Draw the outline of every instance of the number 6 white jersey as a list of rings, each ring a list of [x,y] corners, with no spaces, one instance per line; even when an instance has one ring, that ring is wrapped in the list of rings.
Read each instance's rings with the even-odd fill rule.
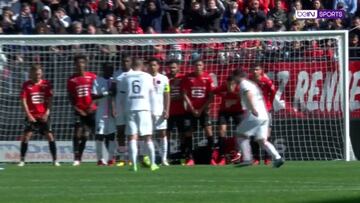
[[[125,76],[121,83],[121,88],[120,92],[124,95],[125,99],[125,109],[127,112],[132,111],[152,111],[151,105],[154,100],[154,92],[155,90],[153,81],[153,77],[149,74],[142,71],[133,71],[128,73],[126,77]]]

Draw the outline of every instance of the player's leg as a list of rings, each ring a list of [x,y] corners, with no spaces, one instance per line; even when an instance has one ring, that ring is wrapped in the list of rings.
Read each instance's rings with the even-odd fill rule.
[[[242,155],[242,159],[243,159],[240,165],[245,166],[252,165],[252,158],[250,142],[249,136],[248,136],[244,134],[240,134],[238,137],[238,145]]]
[[[194,165],[195,163],[193,159],[193,155],[192,150],[193,146],[192,139],[193,129],[197,124],[196,120],[194,119],[192,115],[186,115],[184,118],[184,136],[183,141],[184,139],[183,150],[184,156],[186,160],[185,165],[190,166]]]
[[[118,162],[117,166],[123,166],[125,165],[128,158],[124,156],[125,151],[123,150],[126,146],[126,142],[125,129],[126,125],[118,125],[117,128],[117,141],[118,147],[117,151],[120,156],[119,157],[119,164]]]
[[[226,146],[225,142],[227,131],[227,124],[229,120],[229,117],[224,113],[220,113],[219,118],[219,132],[218,143],[217,143],[219,150],[219,160],[215,160],[218,165],[224,165],[226,164],[225,155],[225,150]]]
[[[132,164],[132,170],[136,172],[138,170],[137,165],[138,148],[137,143],[139,130],[138,119],[139,121],[138,117],[137,112],[129,112],[126,123],[125,133],[129,138],[129,143],[128,141],[129,147],[129,151],[130,157]]]
[[[207,144],[208,148],[212,150],[214,146],[214,138],[213,133],[212,122],[210,116],[208,112],[204,112],[200,117],[200,121],[203,128],[204,126],[205,132],[205,134],[207,138]]]
[[[56,166],[60,166],[59,162],[57,160],[57,151],[55,139],[54,135],[51,130],[50,125],[50,121],[49,121],[45,123],[39,123],[39,131],[41,134],[46,136],[48,140],[49,146],[49,150],[53,160],[53,165]]]
[[[258,143],[254,138],[253,136],[251,140],[250,139],[251,150],[252,148],[253,160],[253,164],[255,165],[259,165],[260,163],[260,147]]]
[[[264,153],[264,163],[265,165],[269,165],[271,164],[271,160],[272,158],[270,154],[265,150]],[[269,123],[268,136],[267,140],[270,142],[272,142],[271,140],[271,136],[272,120],[272,115],[273,114],[269,113]]]
[[[155,147],[152,139],[153,127],[153,119],[150,111],[139,111],[137,114],[137,121],[140,133],[140,136],[145,137],[145,141],[150,159],[150,169],[152,170],[156,170],[159,168],[158,167],[155,162]]]
[[[93,112],[92,114],[88,114],[85,118],[84,116],[83,128],[83,132],[81,135],[79,147],[79,152],[80,162],[84,151],[86,147],[86,142],[90,135],[94,133],[95,119],[95,115]]]
[[[154,126],[155,130],[158,135],[160,139],[160,150],[161,160],[163,165],[167,166],[169,165],[167,161],[168,149],[167,129],[167,120],[162,118],[163,117],[156,117],[156,118],[154,121]]]
[[[25,165],[25,158],[28,147],[28,143],[31,138],[32,134],[32,124],[28,123],[27,122],[27,126],[26,126],[23,134],[21,138],[20,151],[20,161],[18,165],[18,166],[22,166],[21,167]]]
[[[116,146],[115,137],[115,133],[111,133],[111,134],[105,136],[105,138],[109,144],[108,147],[108,165],[111,166],[115,164],[114,158],[115,156]]]
[[[98,134],[98,132],[95,136],[96,150],[97,163],[98,166],[102,166],[106,165],[106,163],[103,157],[103,149],[104,137],[106,137],[102,134]]]
[[[80,115],[76,114],[75,117],[76,117],[75,126],[75,130],[73,138],[73,145],[74,161],[73,166],[77,166],[80,165],[80,158],[79,154],[80,142],[81,135],[83,130],[82,125],[82,119]]]
[[[269,125],[268,121],[265,121],[264,123],[260,125],[256,133],[256,135],[255,137],[260,146],[264,149],[271,155],[274,160],[273,166],[276,167],[280,167],[284,162],[284,161],[272,143],[271,143],[267,140],[268,134]]]

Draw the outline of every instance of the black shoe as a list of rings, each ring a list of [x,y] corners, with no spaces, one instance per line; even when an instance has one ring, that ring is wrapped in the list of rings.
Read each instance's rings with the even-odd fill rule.
[[[244,167],[251,166],[252,165],[252,161],[250,160],[248,161],[244,161],[236,165],[236,167]]]
[[[278,168],[282,166],[285,162],[286,161],[282,158],[278,158],[280,159],[275,159],[277,160],[273,161],[273,166],[274,168]]]

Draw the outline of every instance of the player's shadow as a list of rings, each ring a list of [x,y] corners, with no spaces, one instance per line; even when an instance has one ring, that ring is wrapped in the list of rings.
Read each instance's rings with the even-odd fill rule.
[[[312,201],[306,202],[308,203],[360,203],[360,194],[359,197],[349,198],[344,198],[346,199],[342,198],[340,199],[326,200]]]

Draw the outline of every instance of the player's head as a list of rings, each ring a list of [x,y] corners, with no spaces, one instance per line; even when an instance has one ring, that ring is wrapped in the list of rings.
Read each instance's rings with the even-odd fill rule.
[[[235,69],[237,70],[233,71],[232,75],[234,78],[236,82],[238,82],[242,81],[242,80],[247,78],[247,73],[245,72],[241,69]]]
[[[132,59],[130,55],[126,54],[125,53],[122,57],[121,64],[122,67],[121,67],[123,71],[129,71],[132,67],[131,68],[132,64]]]
[[[150,58],[148,61],[149,71],[151,74],[155,74],[159,72],[160,70],[160,60],[156,58],[152,57],[154,58]]]
[[[201,75],[203,73],[204,69],[204,62],[200,59],[196,60],[194,62],[194,71],[196,75]]]
[[[228,92],[234,92],[237,84],[237,82],[236,78],[232,75],[230,77],[229,75],[226,81],[227,89]]]
[[[38,82],[42,79],[43,73],[43,72],[42,68],[40,64],[33,64],[30,69],[29,71],[29,75],[30,79],[34,82]]]
[[[111,77],[113,75],[114,67],[112,63],[108,62],[107,62],[103,64],[102,69],[103,73],[103,77],[107,79]]]
[[[144,69],[144,63],[142,59],[137,58],[133,58],[132,65],[132,69],[138,71],[143,71]]]
[[[76,55],[74,58],[75,67],[77,72],[80,73],[84,71],[85,71],[85,70],[87,63],[87,57],[84,55]]]
[[[261,65],[259,64],[255,64],[251,66],[250,71],[254,78],[260,78],[263,74],[263,69]]]
[[[179,74],[180,69],[179,68],[179,62],[176,60],[172,60],[167,63],[168,64],[167,66],[169,70],[171,77],[175,77],[178,72]]]

